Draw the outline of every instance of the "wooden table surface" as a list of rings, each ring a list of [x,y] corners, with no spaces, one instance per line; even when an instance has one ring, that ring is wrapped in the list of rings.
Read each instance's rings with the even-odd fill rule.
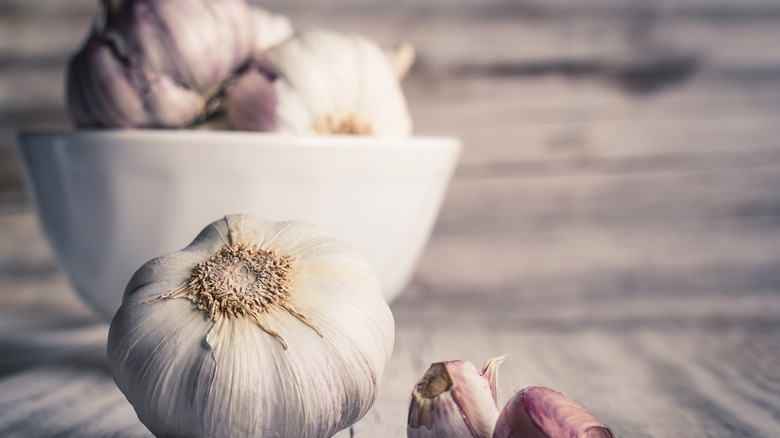
[[[263,4],[288,15],[299,28],[319,26],[364,33],[387,45],[405,38],[416,45],[419,59],[404,85],[418,133],[461,136],[466,146],[432,236],[409,287],[391,306],[396,319],[396,345],[378,401],[352,432],[357,437],[404,437],[410,389],[432,362],[463,358],[480,365],[489,357],[509,354],[498,375],[504,399],[529,384],[553,387],[584,403],[622,437],[780,437],[780,50],[780,2],[763,0],[622,1],[618,0],[544,1],[274,1]],[[68,53],[80,43],[94,11],[93,0],[4,0],[0,2],[0,437],[132,437],[149,435],[110,378],[103,354],[107,329],[73,293],[42,234],[22,182],[12,146],[15,130],[69,126],[62,102],[62,70]]]

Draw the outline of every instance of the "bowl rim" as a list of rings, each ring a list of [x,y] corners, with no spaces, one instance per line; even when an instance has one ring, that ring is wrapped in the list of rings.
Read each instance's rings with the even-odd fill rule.
[[[195,138],[201,141],[211,139],[223,141],[232,140],[242,143],[251,141],[259,145],[273,145],[283,141],[283,147],[352,147],[356,146],[381,148],[390,146],[396,148],[402,147],[427,148],[462,148],[462,140],[455,136],[433,135],[391,136],[386,137],[362,135],[301,135],[248,131],[173,129],[53,129],[49,130],[17,130],[15,137],[20,145],[31,139],[40,138],[76,138],[81,137],[97,139],[132,141],[179,140],[184,141]]]

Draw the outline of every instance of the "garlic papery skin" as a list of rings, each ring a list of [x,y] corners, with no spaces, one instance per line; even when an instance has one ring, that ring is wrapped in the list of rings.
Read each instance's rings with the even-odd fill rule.
[[[434,363],[414,387],[408,416],[407,433],[408,438],[428,438],[463,437],[490,438],[499,413],[498,404],[498,390],[496,384],[498,367],[507,356],[488,359],[481,372],[470,362],[460,360]]]
[[[92,31],[78,52],[70,59],[67,76],[67,102],[72,121],[79,127],[155,127],[160,128],[183,127],[205,118],[211,110],[212,100],[220,91],[223,83],[239,69],[246,65],[255,52],[255,33],[253,17],[246,0],[102,0],[103,11],[96,18]]]
[[[397,78],[401,80],[407,76],[414,62],[415,56],[416,58],[415,50],[412,44],[408,42],[403,42],[386,53],[395,72]]]
[[[412,128],[411,118],[398,76],[408,70],[403,61],[394,60],[395,52],[389,54],[370,39],[354,34],[346,34],[323,30],[301,31],[278,45],[267,50],[246,73],[236,79],[235,86],[227,88],[224,108],[229,125],[236,130],[254,130],[307,135],[352,135],[409,136]],[[402,56],[414,55],[407,46]]]
[[[493,436],[495,438],[614,438],[612,431],[600,420],[581,404],[559,392],[545,387],[532,386],[521,390],[512,397],[500,413]]]
[[[127,286],[122,304],[111,324],[108,339],[108,363],[115,382],[135,409],[139,418],[156,436],[219,437],[329,437],[353,424],[367,412],[376,398],[394,342],[394,318],[379,291],[378,280],[370,263],[359,251],[312,225],[300,222],[271,222],[245,215],[230,215],[207,226],[186,249],[148,261],[135,274]]]
[[[284,15],[273,13],[262,8],[254,6],[251,7],[254,22],[255,34],[255,56],[262,56],[264,51],[281,43],[294,35],[294,29],[289,19]]]

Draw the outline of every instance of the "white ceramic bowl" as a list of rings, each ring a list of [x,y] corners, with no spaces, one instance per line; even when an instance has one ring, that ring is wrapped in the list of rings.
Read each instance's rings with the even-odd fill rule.
[[[385,298],[390,302],[405,288],[432,228],[460,153],[460,143],[456,138],[432,137],[390,138],[351,136],[295,137],[243,132],[118,130],[35,133],[21,133],[18,137],[19,151],[36,204],[41,224],[72,284],[85,301],[109,320],[120,304],[124,289],[132,274],[148,259],[185,248],[207,224],[227,214],[245,213],[271,220],[303,220],[319,225],[337,237],[358,246],[374,264],[381,279]]]

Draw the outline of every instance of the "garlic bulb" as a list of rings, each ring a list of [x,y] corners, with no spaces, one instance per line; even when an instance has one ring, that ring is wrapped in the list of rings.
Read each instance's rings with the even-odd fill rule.
[[[407,436],[411,438],[434,438],[461,437],[490,438],[499,413],[498,406],[497,369],[506,356],[489,359],[480,373],[471,362],[459,360],[432,364],[421,380],[414,386],[408,417]]]
[[[223,82],[248,62],[255,52],[255,36],[253,16],[245,0],[102,0],[103,9],[81,49],[71,59],[68,67],[67,90],[68,109],[74,122],[78,127],[183,127],[205,117],[210,110],[211,101],[221,89]]]
[[[228,123],[233,129],[268,131],[299,134],[353,134],[387,136],[404,136],[411,134],[411,119],[401,87],[399,75],[406,74],[413,59],[413,51],[408,44],[389,54],[374,42],[361,36],[322,30],[312,30],[299,33],[265,52],[263,56],[227,90],[224,106]]]
[[[500,413],[493,437],[502,438],[614,438],[614,435],[609,428],[582,405],[574,400],[554,390],[543,387],[527,387],[514,395]]]
[[[369,262],[358,251],[312,225],[299,222],[270,222],[246,215],[232,215],[211,224],[184,250],[149,261],[137,271],[128,285],[121,306],[111,324],[108,341],[108,365],[116,383],[134,407],[140,420],[157,436],[218,437],[329,437],[357,421],[368,411],[376,396],[394,343],[394,318],[379,291],[378,280]]]

